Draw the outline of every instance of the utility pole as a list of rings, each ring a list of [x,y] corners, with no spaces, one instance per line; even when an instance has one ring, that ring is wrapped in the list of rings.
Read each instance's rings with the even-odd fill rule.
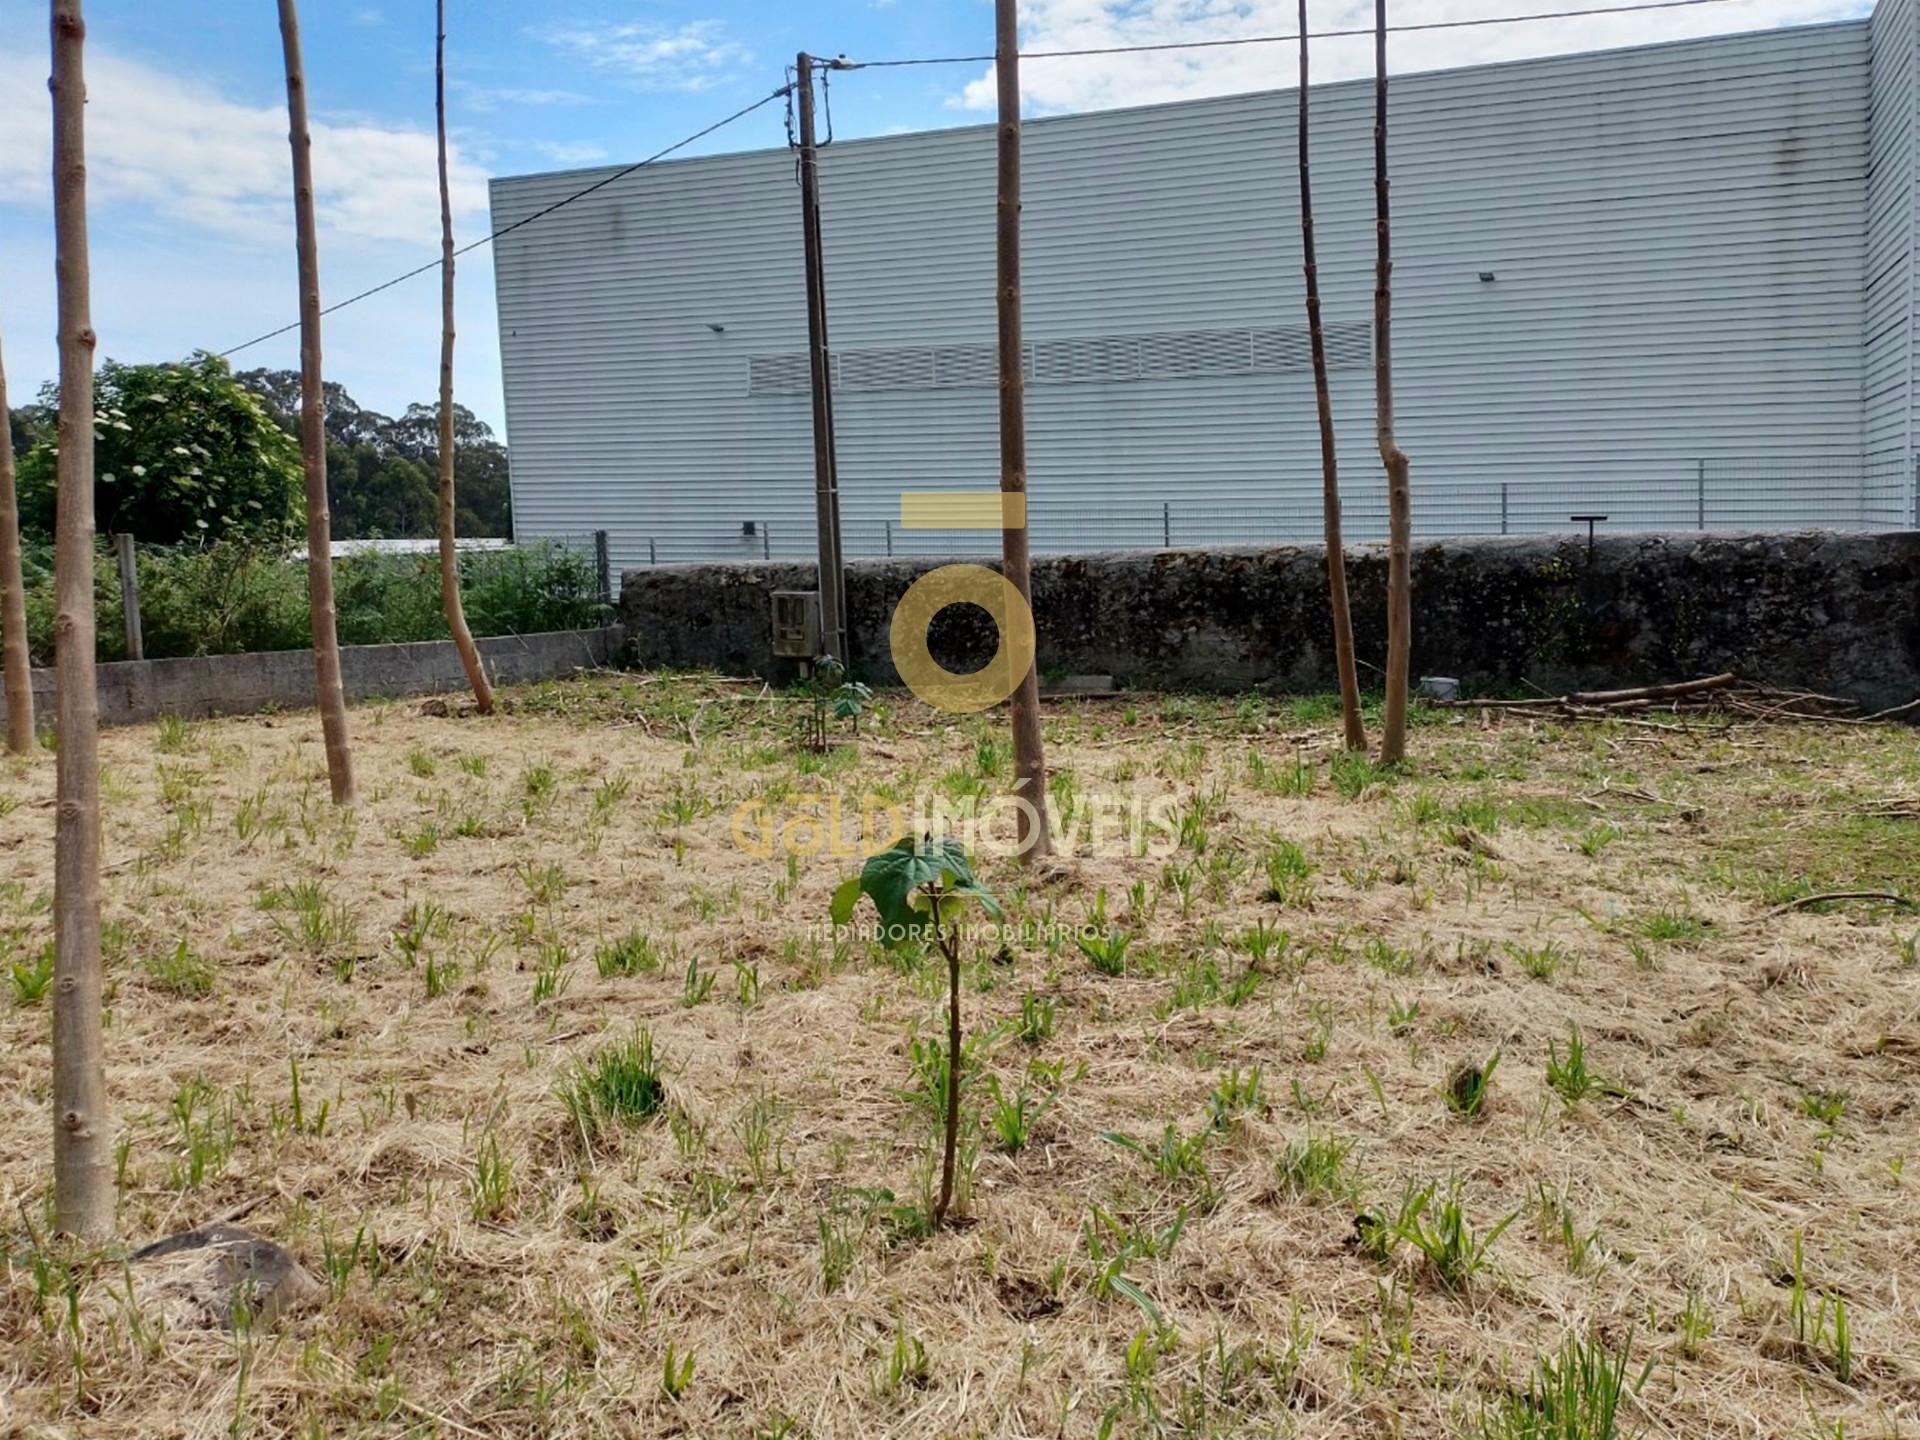
[[[803,220],[815,476],[822,648],[845,665],[850,664],[832,393],[832,381],[818,181],[818,164],[812,76],[816,61],[804,50],[795,59],[799,140],[798,166]]]
[[[1020,238],[1022,133],[1016,0],[996,0],[997,189],[996,208],[996,299],[1001,493],[1019,497],[1018,524],[1003,529],[1003,575],[1031,609],[1030,539],[1026,525],[1027,462],[1026,458]],[[1015,760],[1016,788],[1024,792],[1016,838],[1022,865],[1053,855],[1035,655],[1010,698],[1010,717]]]

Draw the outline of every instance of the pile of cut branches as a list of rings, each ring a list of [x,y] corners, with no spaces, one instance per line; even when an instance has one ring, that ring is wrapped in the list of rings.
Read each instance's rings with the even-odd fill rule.
[[[1732,671],[1691,680],[1615,690],[1578,692],[1533,698],[1432,700],[1427,703],[1443,708],[1507,711],[1544,716],[1602,719],[1658,714],[1711,713],[1749,721],[1861,724],[1888,722],[1920,714],[1920,699],[1867,714],[1857,702],[1811,691],[1774,687],[1746,681]]]

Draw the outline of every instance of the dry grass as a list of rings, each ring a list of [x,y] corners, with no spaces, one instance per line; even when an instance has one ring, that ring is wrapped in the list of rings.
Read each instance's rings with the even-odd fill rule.
[[[972,1144],[969,1223],[929,1239],[915,1233],[935,1151],[933,1112],[912,1100],[911,1040],[941,1034],[941,967],[821,935],[829,892],[853,862],[754,860],[729,840],[730,811],[745,796],[1003,785],[1006,763],[985,722],[952,724],[890,696],[859,746],[822,759],[794,748],[798,712],[747,686],[609,677],[518,693],[503,719],[430,718],[410,704],[355,711],[363,806],[332,813],[310,716],[129,729],[105,737],[110,1083],[124,1150],[121,1233],[138,1243],[266,1196],[248,1223],[293,1246],[328,1287],[324,1303],[274,1332],[162,1328],[107,1265],[70,1314],[63,1270],[46,1248],[47,1000],[0,999],[0,1192],[9,1273],[0,1300],[0,1433],[63,1435],[1475,1436],[1544,1355],[1589,1334],[1653,1372],[1620,1414],[1623,1436],[1909,1435],[1920,1422],[1920,1199],[1904,1182],[1920,1056],[1919,918],[1873,902],[1769,912],[1817,888],[1920,890],[1916,823],[1920,746],[1908,729],[1741,728],[1686,734],[1450,715],[1417,731],[1414,768],[1394,778],[1331,765],[1325,703],[1147,697],[1051,706],[1052,759],[1077,787],[1178,796],[1189,842],[1170,858],[1091,858],[1032,888],[1003,860],[983,868],[1016,915],[1134,933],[1122,975],[1104,975],[1061,933],[970,966],[965,1003],[1002,1096],[1029,1090],[1029,1143],[1010,1154],[991,1125]],[[49,939],[51,759],[0,767],[0,973]],[[665,1062],[665,1111],[577,1125],[557,1092],[639,1024]],[[1513,1215],[1478,1267],[1436,1264],[1390,1233],[1410,1185],[1456,1195],[1479,1238]],[[1460,1116],[1458,1066],[1499,1053],[1479,1115]],[[1569,1104],[1567,1071],[1577,1025],[1591,1088]],[[600,975],[595,950],[637,931],[634,942]],[[1833,1300],[1845,1301],[1851,1355],[1834,1346]]]

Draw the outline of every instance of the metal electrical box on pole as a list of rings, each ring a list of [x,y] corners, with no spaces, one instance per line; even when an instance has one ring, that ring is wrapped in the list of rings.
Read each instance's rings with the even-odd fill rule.
[[[829,342],[818,180],[818,161],[812,76],[816,64],[827,65],[802,52],[796,58],[795,77],[799,131],[798,164],[803,220],[819,563],[820,641],[824,652],[850,664],[832,393],[831,351]]]

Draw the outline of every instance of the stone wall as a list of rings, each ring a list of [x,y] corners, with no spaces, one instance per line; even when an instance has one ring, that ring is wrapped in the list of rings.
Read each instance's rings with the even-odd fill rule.
[[[1573,539],[1544,537],[1451,541],[1415,547],[1415,673],[1455,675],[1472,691],[1532,684],[1551,690],[1668,680],[1731,669],[1749,678],[1843,694],[1877,707],[1920,696],[1920,533],[1799,532],[1743,535],[1680,533]],[[1104,673],[1137,687],[1327,689],[1335,685],[1322,547],[1106,553],[1039,559],[1033,570],[1041,674]],[[793,670],[770,655],[769,592],[814,587],[812,565],[765,563],[646,567],[623,576],[622,615],[641,665],[706,666],[783,678]],[[893,680],[887,635],[893,606],[914,578],[939,560],[855,561],[847,574],[853,669],[879,682]],[[1378,666],[1385,654],[1385,550],[1378,546],[1352,549],[1348,563],[1360,659]],[[984,663],[996,638],[985,612],[953,606],[934,624],[933,650],[942,663],[961,672]]]
[[[168,714],[191,718],[313,706],[315,682],[312,651],[303,650],[109,663],[97,666],[101,722],[107,725],[137,723]],[[451,641],[342,647],[343,683],[350,700],[407,696],[465,688],[465,674]],[[495,683],[518,683],[552,678],[580,668],[620,664],[624,651],[624,631],[619,627],[486,638],[477,642]],[[33,671],[37,720],[50,726],[54,712],[53,671]],[[0,696],[0,721],[5,717],[4,698]]]

